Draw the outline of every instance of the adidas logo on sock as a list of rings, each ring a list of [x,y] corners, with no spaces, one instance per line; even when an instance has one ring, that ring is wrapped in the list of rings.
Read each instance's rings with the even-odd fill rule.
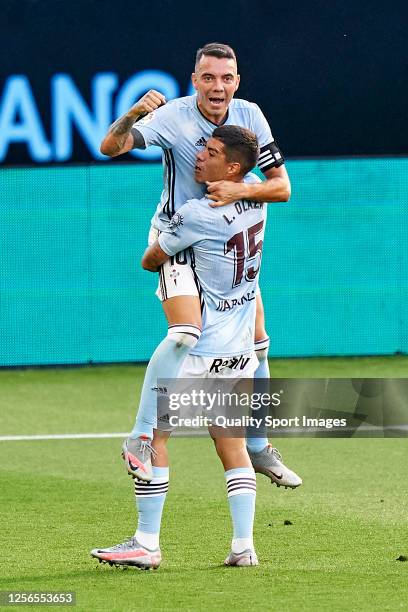
[[[205,138],[203,137],[201,137],[195,144],[195,146],[206,146],[207,142]]]

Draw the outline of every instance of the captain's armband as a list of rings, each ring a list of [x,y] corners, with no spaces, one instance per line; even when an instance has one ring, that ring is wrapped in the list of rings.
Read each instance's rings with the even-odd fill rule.
[[[260,153],[258,161],[258,168],[264,173],[270,169],[274,167],[278,167],[284,164],[284,158],[276,142],[274,141],[260,148]]]

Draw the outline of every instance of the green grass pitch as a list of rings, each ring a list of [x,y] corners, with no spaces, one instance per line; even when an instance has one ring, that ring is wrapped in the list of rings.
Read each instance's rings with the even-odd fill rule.
[[[396,561],[400,555],[408,556],[408,452],[406,439],[288,439],[274,440],[288,465],[302,475],[305,484],[297,491],[278,489],[258,474],[257,510],[254,535],[261,566],[246,568],[226,568],[221,565],[229,549],[231,532],[222,467],[209,440],[174,438],[170,443],[171,469],[170,489],[164,512],[161,543],[164,561],[159,571],[122,570],[100,565],[88,555],[90,548],[114,544],[134,533],[136,516],[131,481],[124,472],[119,439],[23,441],[0,441],[1,591],[76,591],[78,610],[146,611],[155,610],[268,610],[288,612],[304,610],[399,610],[408,608],[408,562]],[[143,366],[123,365],[80,368],[0,371],[1,435],[103,432],[124,432],[130,429],[144,370]],[[271,372],[279,376],[384,376],[407,377],[408,357],[382,358],[287,360],[271,361]]]

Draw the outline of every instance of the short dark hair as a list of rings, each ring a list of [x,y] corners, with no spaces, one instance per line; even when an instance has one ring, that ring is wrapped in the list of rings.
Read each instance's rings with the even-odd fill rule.
[[[237,61],[235,52],[231,47],[225,44],[221,43],[213,42],[215,43],[209,43],[205,45],[197,50],[196,56],[195,67],[200,62],[201,58],[205,55],[221,58],[233,59],[233,60]]]
[[[217,127],[211,135],[222,142],[225,148],[226,158],[228,162],[240,162],[242,173],[243,175],[250,171],[257,164],[259,153],[258,141],[256,135],[251,131],[245,128],[233,125],[225,125]]]

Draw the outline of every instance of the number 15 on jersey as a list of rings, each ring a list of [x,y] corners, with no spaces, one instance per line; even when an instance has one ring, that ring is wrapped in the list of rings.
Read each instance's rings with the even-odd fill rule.
[[[227,255],[231,250],[234,255],[234,276],[232,288],[240,285],[244,276],[246,281],[250,282],[254,280],[259,272],[261,263],[263,240],[257,240],[258,235],[263,232],[264,220],[261,221],[245,230],[243,230],[232,236],[224,246],[224,254]]]

